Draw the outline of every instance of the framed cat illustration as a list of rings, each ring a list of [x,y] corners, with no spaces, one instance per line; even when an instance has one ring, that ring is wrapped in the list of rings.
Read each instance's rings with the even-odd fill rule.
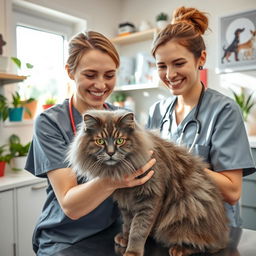
[[[256,9],[248,11],[227,16],[220,17],[219,22],[219,41],[218,46],[219,50],[218,59],[218,67],[216,71],[219,73],[223,73],[246,70],[255,70],[256,68]]]

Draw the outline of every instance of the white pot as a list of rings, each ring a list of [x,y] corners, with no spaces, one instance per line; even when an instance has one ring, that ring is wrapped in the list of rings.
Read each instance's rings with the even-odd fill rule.
[[[10,165],[11,165],[12,170],[17,171],[25,170],[24,169],[25,165],[27,157],[28,156],[21,156],[17,157],[14,157],[11,161]]]
[[[0,55],[0,72],[2,72],[6,73],[8,71],[8,67],[9,57],[3,56]]]
[[[161,20],[157,21],[156,25],[157,23],[157,28],[162,29],[164,29],[168,24],[169,23],[165,20]]]

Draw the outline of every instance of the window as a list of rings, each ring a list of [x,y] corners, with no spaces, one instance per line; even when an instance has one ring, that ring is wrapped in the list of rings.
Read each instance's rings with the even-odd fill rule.
[[[20,2],[15,2],[13,6],[14,22],[13,37],[16,44],[12,46],[17,50],[12,54],[21,60],[23,65],[19,72],[23,75],[29,74],[28,79],[20,85],[19,90],[23,98],[36,97],[39,101],[39,105],[42,105],[47,97],[55,97],[59,103],[60,102],[67,97],[72,88],[70,88],[69,81],[65,69],[65,65],[67,54],[67,47],[68,41],[71,37],[82,29],[86,29],[86,21],[80,19],[75,17],[32,4],[27,3],[24,5]],[[29,63],[33,65],[33,69],[24,69],[25,63]]]
[[[66,52],[65,46],[67,42],[64,36],[45,31],[19,25],[17,25],[16,30],[17,56],[23,63],[27,62],[32,64],[31,75],[25,83],[25,86],[21,86],[20,89],[21,94],[26,98],[40,96],[41,100],[45,100],[45,98],[53,97],[59,100],[59,101],[66,97],[66,91],[64,77],[65,79],[64,66],[64,52]],[[26,72],[23,69],[22,72]]]

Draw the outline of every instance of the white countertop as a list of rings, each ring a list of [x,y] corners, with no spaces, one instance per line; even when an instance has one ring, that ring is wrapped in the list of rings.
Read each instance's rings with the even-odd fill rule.
[[[40,183],[47,180],[45,179],[36,177],[27,171],[26,170],[18,171],[14,171],[8,170],[3,177],[0,177],[0,191],[8,190],[11,189],[23,186],[39,183]]]
[[[249,136],[248,139],[249,137],[249,141],[251,148],[256,148],[256,136]]]

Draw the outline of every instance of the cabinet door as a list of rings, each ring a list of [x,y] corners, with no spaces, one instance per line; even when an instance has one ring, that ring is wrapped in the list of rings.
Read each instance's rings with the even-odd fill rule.
[[[0,192],[0,255],[14,255],[14,220],[13,199],[13,190],[8,190],[10,191]]]
[[[17,220],[18,229],[17,227],[18,232],[17,237],[17,248],[18,256],[30,256],[35,255],[32,248],[32,237],[34,228],[38,218],[40,214],[44,203],[46,199],[46,190],[47,184],[44,180],[44,182],[31,185],[19,188],[16,190],[17,196],[17,214],[18,222]]]

